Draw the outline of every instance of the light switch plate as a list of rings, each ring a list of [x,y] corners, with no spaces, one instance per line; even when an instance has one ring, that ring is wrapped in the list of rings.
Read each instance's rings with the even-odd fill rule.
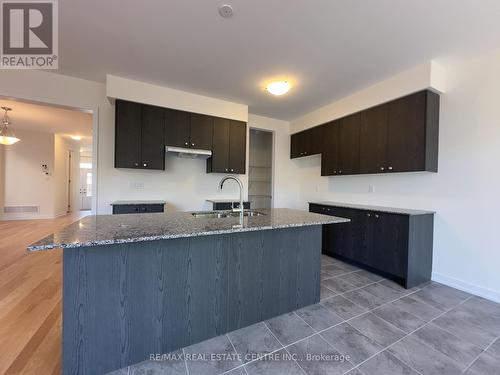
[[[375,193],[375,185],[370,184],[368,187],[368,192],[371,193]]]

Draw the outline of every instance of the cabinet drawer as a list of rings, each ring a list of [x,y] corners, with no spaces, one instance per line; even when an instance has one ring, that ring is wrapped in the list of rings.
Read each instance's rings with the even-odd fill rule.
[[[120,204],[118,205],[113,205],[113,214],[129,214],[150,213],[159,213],[164,212],[164,205],[162,204]]]

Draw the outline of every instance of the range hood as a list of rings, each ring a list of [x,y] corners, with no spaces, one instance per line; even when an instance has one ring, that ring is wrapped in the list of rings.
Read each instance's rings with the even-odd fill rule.
[[[177,147],[167,146],[166,148],[166,152],[169,153],[173,153],[180,157],[189,158],[209,159],[212,155],[212,151],[210,150],[197,149]]]

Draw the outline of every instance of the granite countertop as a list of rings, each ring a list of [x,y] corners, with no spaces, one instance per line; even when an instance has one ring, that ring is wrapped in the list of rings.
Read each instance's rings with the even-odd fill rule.
[[[166,204],[166,201],[162,200],[119,200],[111,203],[110,205],[129,205],[148,204]]]
[[[189,212],[181,212],[158,214],[144,214],[138,215],[132,214],[88,216],[41,240],[29,246],[28,250],[33,251],[60,248],[73,248],[121,243],[125,243],[221,234],[306,226],[348,222],[348,219],[311,213],[305,211],[282,208],[280,209],[263,209],[258,211],[266,214],[261,216],[245,217],[243,228],[233,228],[239,221],[239,217],[231,217],[219,219],[211,218],[196,218]]]
[[[226,203],[239,202],[239,198],[235,198],[237,199],[206,199],[207,202],[216,203]],[[249,200],[242,200],[245,202],[249,202]]]
[[[311,201],[307,203],[322,205],[341,207],[357,209],[366,210],[376,211],[390,213],[400,214],[414,216],[412,215],[417,215],[434,214],[436,211],[420,210],[410,209],[389,207],[368,205],[356,204],[347,203],[343,202],[323,201]]]

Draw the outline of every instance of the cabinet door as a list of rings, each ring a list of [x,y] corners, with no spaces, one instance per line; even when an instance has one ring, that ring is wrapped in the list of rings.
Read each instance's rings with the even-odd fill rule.
[[[141,205],[130,205],[127,204],[123,205],[113,205],[113,214],[133,214],[140,213],[140,211]]]
[[[340,164],[338,167],[338,174],[344,175],[357,174],[359,173],[359,146],[360,124],[360,114],[355,114],[341,119],[339,131],[339,158]]]
[[[191,113],[190,140],[190,148],[202,149],[207,150],[211,150],[212,146],[213,128],[213,117],[205,115]]]
[[[367,110],[361,113],[360,137],[360,173],[380,173],[385,171],[386,167],[387,130],[388,112],[388,105],[384,104]]]
[[[295,158],[300,157],[300,134],[298,133],[291,135],[290,144],[291,144],[290,151],[290,157],[291,159]]]
[[[329,245],[332,253],[338,255],[354,260],[356,260],[356,255],[354,252],[355,230],[357,223],[356,210],[346,208],[332,207],[329,215],[346,218],[351,220],[350,222],[334,224],[331,224]]]
[[[115,168],[139,168],[141,160],[141,123],[142,113],[140,104],[120,100],[116,100],[115,107]]]
[[[230,131],[229,154],[229,167],[231,173],[242,174],[246,174],[246,123],[244,122],[234,120],[230,120]]]
[[[325,133],[326,125],[322,125],[312,128],[310,131],[310,137],[308,153],[311,155],[315,155],[320,154],[323,152],[324,137]]]
[[[324,129],[323,150],[321,161],[321,176],[330,176],[338,174],[339,166],[339,121],[333,121],[326,125]]]
[[[190,113],[171,109],[165,109],[165,145],[169,146],[178,147],[189,147],[190,143]]]
[[[421,92],[393,101],[389,103],[389,109],[387,139],[387,171],[392,172],[419,171],[425,170],[425,114],[426,92]]]
[[[229,119],[214,118],[213,131],[213,136],[212,157],[207,160],[207,172],[216,173],[225,173],[229,172],[229,156],[230,134],[230,128],[231,124]]]
[[[405,215],[390,214],[384,213],[374,213],[373,219],[374,223],[374,252],[376,256],[374,267],[382,271],[401,277],[406,277],[407,263],[408,233],[409,217]]]
[[[375,252],[374,223],[375,225],[373,212],[365,211],[360,210],[359,213],[357,225],[358,225],[357,232],[359,236],[358,241],[356,245],[356,252],[359,262],[371,267],[376,267],[377,262],[376,261],[377,256]]]
[[[163,108],[146,105],[142,105],[142,112],[141,151],[141,163],[140,168],[144,169],[163,170],[165,169],[165,156],[164,133],[164,110]]]

